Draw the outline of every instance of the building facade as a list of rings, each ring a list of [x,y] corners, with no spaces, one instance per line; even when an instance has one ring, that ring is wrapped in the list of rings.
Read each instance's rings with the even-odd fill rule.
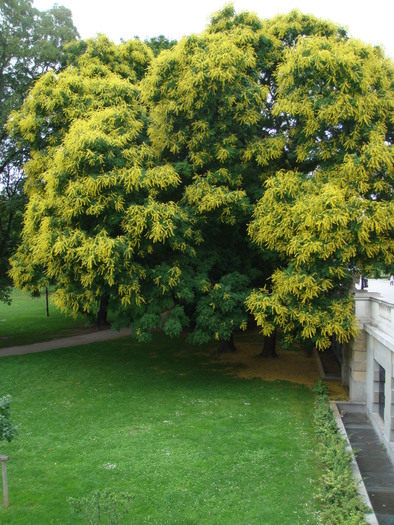
[[[362,290],[355,292],[355,307],[360,329],[359,334],[343,352],[342,371],[344,382],[348,384],[350,401],[365,403],[367,413],[372,423],[385,446],[391,459],[394,464],[394,301],[387,295]]]

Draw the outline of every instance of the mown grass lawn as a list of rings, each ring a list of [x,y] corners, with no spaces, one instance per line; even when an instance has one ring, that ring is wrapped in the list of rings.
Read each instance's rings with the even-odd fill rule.
[[[37,298],[32,298],[30,295],[15,289],[12,295],[12,302],[10,306],[0,302],[0,348],[32,343],[49,340],[55,337],[65,337],[77,329],[83,329],[87,327],[86,319],[79,317],[76,319],[70,316],[65,315],[50,302],[49,311],[49,318],[46,314],[46,302],[44,294]]]
[[[306,387],[285,382],[267,382],[242,379],[230,374],[229,365],[218,364],[209,347],[197,348],[187,345],[183,339],[170,340],[156,333],[152,344],[139,345],[125,339],[71,349],[0,359],[0,394],[12,394],[11,413],[21,433],[11,444],[0,442],[0,451],[11,456],[8,466],[10,508],[0,508],[0,524],[5,525],[87,524],[71,511],[68,499],[89,496],[96,489],[108,488],[116,493],[124,491],[132,495],[129,514],[121,523],[131,524],[206,525],[299,525],[316,524],[315,481],[320,473],[314,452],[316,444],[311,415],[313,399],[311,393]]]

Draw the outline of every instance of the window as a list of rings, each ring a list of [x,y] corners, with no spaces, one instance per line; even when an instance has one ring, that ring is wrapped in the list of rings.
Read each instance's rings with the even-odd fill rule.
[[[384,420],[385,398],[385,370],[380,364],[379,367],[379,379],[378,384],[379,382],[378,399],[378,410],[380,417]]]

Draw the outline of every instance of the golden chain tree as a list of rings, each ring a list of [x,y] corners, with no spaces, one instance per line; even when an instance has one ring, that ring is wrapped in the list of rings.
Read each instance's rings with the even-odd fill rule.
[[[75,311],[95,311],[98,301],[110,301],[119,313],[119,323],[133,318],[136,335],[145,340],[149,330],[164,323],[159,313],[170,308],[163,329],[173,336],[189,323],[193,324],[193,340],[201,342],[214,338],[231,345],[233,331],[245,327],[250,313],[268,336],[278,325],[289,339],[310,340],[320,348],[327,348],[332,335],[345,342],[355,333],[353,303],[347,287],[354,271],[370,271],[391,262],[393,250],[393,64],[381,51],[349,38],[341,27],[295,11],[264,21],[249,13],[236,13],[230,5],[215,15],[204,33],[187,37],[155,58],[146,46],[137,40],[116,46],[104,38],[75,44],[73,65],[57,75],[50,72],[38,81],[20,112],[14,115],[9,128],[31,146],[32,156],[27,165],[29,202],[25,217],[23,242],[13,262],[13,276],[18,286],[35,287],[41,274],[57,283],[56,302]]]
[[[89,41],[86,49],[75,63],[59,74],[47,73],[35,85],[21,110],[12,117],[10,128],[31,146],[31,160],[25,165],[29,201],[25,215],[22,245],[13,260],[12,275],[17,286],[34,291],[40,281],[37,277],[41,274],[56,283],[55,303],[74,312],[94,313],[101,302],[102,323],[106,321],[105,312],[108,302],[121,313],[142,306],[152,298],[152,288],[158,288],[158,275],[170,288],[179,278],[177,264],[164,257],[166,250],[177,253],[186,250],[183,237],[189,219],[176,203],[161,198],[169,188],[179,185],[179,178],[169,166],[154,164],[151,151],[146,142],[146,114],[139,101],[139,80],[152,59],[151,51],[138,40],[115,46],[103,36],[95,41]],[[156,301],[157,315],[163,304]]]
[[[333,335],[341,342],[349,340],[356,332],[352,297],[349,292],[349,283],[355,273],[368,273],[393,262],[394,206],[393,199],[394,157],[392,148],[394,118],[393,63],[379,50],[352,39],[316,36],[300,39],[295,46],[285,51],[283,61],[276,73],[277,95],[272,111],[275,116],[287,119],[288,125],[277,134],[283,142],[282,169],[267,181],[264,195],[256,206],[249,231],[254,242],[277,252],[282,258],[282,265],[272,274],[272,287],[252,292],[246,304],[265,334],[269,334],[279,325],[291,341],[296,333],[304,340],[310,338],[319,349],[328,348]]]

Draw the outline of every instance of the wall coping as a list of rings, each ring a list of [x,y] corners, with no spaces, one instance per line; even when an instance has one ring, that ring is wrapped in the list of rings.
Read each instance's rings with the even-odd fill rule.
[[[363,323],[361,328],[380,342],[390,350],[390,351],[394,353],[394,338],[382,330],[373,325],[369,323]]]
[[[353,294],[354,296],[356,301],[370,301],[384,304],[388,306],[394,307],[394,302],[389,299],[386,298],[379,293],[377,292],[357,291]]]

